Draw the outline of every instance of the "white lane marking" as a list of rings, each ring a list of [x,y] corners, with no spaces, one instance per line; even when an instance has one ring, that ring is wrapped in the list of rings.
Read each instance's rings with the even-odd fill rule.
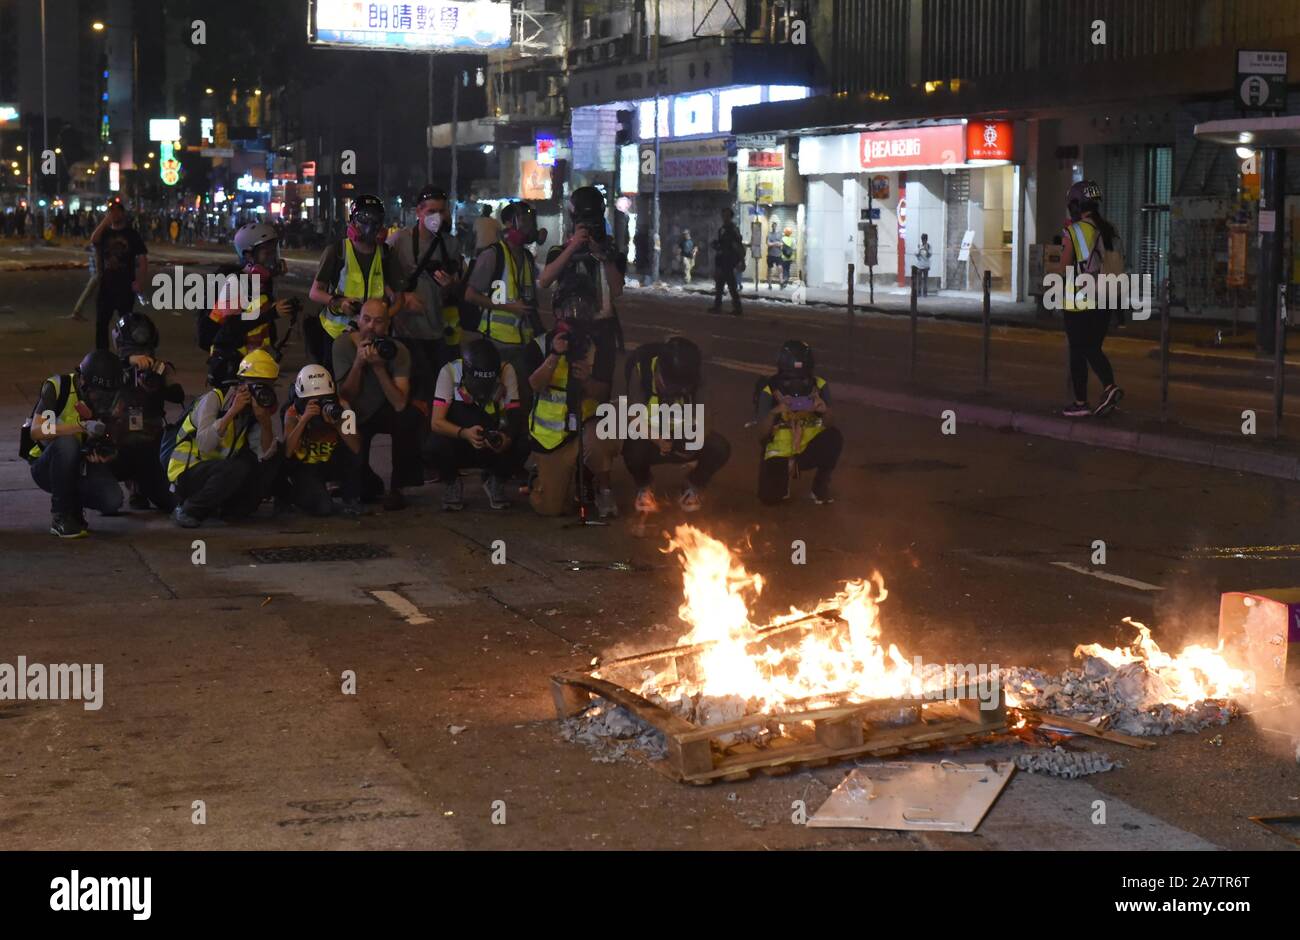
[[[432,622],[430,618],[422,614],[418,608],[409,600],[396,592],[385,590],[374,590],[369,593],[405,619],[407,623],[415,625]]]
[[[1163,591],[1164,587],[1118,575],[1111,574],[1090,569],[1070,562],[1057,561],[1050,564],[1082,574],[1143,591]]]

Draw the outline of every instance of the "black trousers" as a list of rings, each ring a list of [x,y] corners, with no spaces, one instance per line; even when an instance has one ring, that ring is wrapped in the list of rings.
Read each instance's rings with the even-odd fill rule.
[[[696,465],[687,478],[691,485],[703,488],[728,460],[731,452],[730,443],[718,432],[710,432],[705,435],[702,447],[695,451],[686,450],[682,441],[673,441],[673,449],[666,454],[660,453],[658,440],[629,440],[625,442],[622,450],[624,461],[630,474],[638,487],[650,486],[653,482],[652,466],[664,464],[679,464],[695,461]]]
[[[299,508],[313,515],[322,516],[330,515],[334,510],[334,504],[328,489],[329,482],[339,482],[339,496],[345,500],[360,499],[362,464],[360,455],[355,453],[342,442],[338,442],[327,462],[308,463],[294,459],[285,459],[284,466],[282,495]]]
[[[1089,310],[1065,311],[1064,318],[1069,350],[1070,374],[1076,400],[1080,402],[1087,401],[1088,371],[1090,366],[1104,387],[1114,384],[1114,374],[1110,361],[1101,348],[1107,335],[1112,312],[1107,310],[1095,309]]]
[[[284,457],[278,453],[267,461],[260,461],[250,449],[244,448],[227,458],[203,461],[190,467],[175,481],[175,496],[187,514],[201,520],[213,515],[228,519],[245,517],[253,514],[267,496],[271,494]]]
[[[117,458],[109,465],[118,481],[135,483],[137,493],[149,499],[157,509],[170,513],[175,506],[175,501],[159,458],[159,443],[144,443],[119,448]]]
[[[128,281],[125,285],[112,283],[101,277],[96,303],[96,349],[110,349],[110,326],[118,314],[131,312],[134,308],[135,298]]]
[[[462,427],[480,426],[487,430],[500,429],[511,435],[512,446],[500,455],[488,448],[476,449],[465,439],[431,433],[428,442],[428,453],[443,483],[451,483],[462,469],[478,468],[503,481],[521,472],[530,452],[530,439],[520,420],[512,419],[503,427],[482,409],[461,401],[453,401],[448,408],[447,420]],[[518,415],[518,410],[507,414]]]
[[[382,480],[370,467],[370,453],[373,439],[381,433],[392,437],[392,466],[390,476],[390,489],[399,489],[405,486],[422,486],[424,478],[420,455],[420,425],[424,417],[410,404],[400,412],[395,412],[390,403],[386,403],[365,422],[359,422],[358,429],[362,442],[361,454],[363,482],[362,497],[379,496],[383,490]]]
[[[86,507],[108,514],[119,512],[123,502],[123,494],[109,464],[86,462],[83,457],[80,442],[74,436],[63,436],[55,439],[45,446],[41,454],[31,465],[31,472],[34,482],[43,490],[51,494],[51,510],[54,515],[77,515]]]
[[[714,266],[715,294],[714,307],[721,307],[724,286],[729,292],[732,300],[733,307],[737,308],[741,306],[739,286],[737,280],[736,262],[717,260]]]
[[[814,470],[813,492],[818,495],[826,495],[829,490],[831,475],[840,457],[843,446],[843,435],[837,426],[823,429],[807,446],[803,452],[792,458],[772,457],[761,460],[759,470],[758,495],[761,502],[768,505],[779,503],[787,496],[789,484],[790,463],[793,458],[800,471]]]

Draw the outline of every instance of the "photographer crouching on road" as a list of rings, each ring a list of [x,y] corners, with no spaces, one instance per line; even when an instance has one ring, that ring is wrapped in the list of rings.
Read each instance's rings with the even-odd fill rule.
[[[175,523],[184,528],[196,528],[213,515],[228,519],[251,516],[271,492],[281,466],[280,438],[274,384],[279,375],[279,366],[270,353],[260,347],[248,353],[240,362],[233,376],[198,399],[177,430],[168,456],[167,475],[178,503],[172,515]]]
[[[375,500],[384,494],[383,480],[369,467],[371,445],[375,436],[386,433],[392,437],[392,463],[389,488],[383,504],[385,510],[396,511],[406,507],[402,486],[422,486],[424,479],[419,449],[420,413],[410,405],[411,381],[411,356],[406,347],[390,336],[391,317],[388,304],[382,299],[371,298],[362,305],[355,330],[342,334],[332,347],[333,371],[341,397],[353,406],[361,439],[363,472],[362,500]]]
[[[276,498],[316,516],[328,516],[337,511],[327,487],[330,481],[338,482],[343,512],[352,516],[360,513],[361,459],[361,443],[353,421],[345,420],[348,404],[338,398],[333,380],[328,371],[318,364],[309,364],[300,369],[294,384],[293,395],[284,412],[285,438],[285,459],[282,486]]]
[[[586,504],[588,486],[584,478],[580,486],[576,473],[582,453],[582,473],[591,475],[594,500],[600,519],[617,516],[617,505],[611,487],[611,467],[622,446],[617,438],[601,439],[596,432],[595,413],[600,403],[609,401],[614,361],[611,336],[607,362],[603,362],[594,339],[592,298],[573,293],[555,302],[556,328],[536,339],[530,359],[530,383],[534,398],[529,420],[529,431],[536,474],[530,488],[530,503],[539,515],[562,515],[574,506],[574,497]],[[603,364],[607,372],[596,371]],[[577,426],[582,425],[580,442]]]
[[[51,494],[52,521],[49,532],[61,538],[82,538],[90,530],[83,509],[92,508],[107,516],[119,514],[123,501],[123,493],[110,465],[117,454],[109,436],[109,422],[116,397],[123,384],[123,370],[120,360],[106,348],[87,354],[74,372],[49,377],[44,383],[30,419],[23,425],[20,452],[31,465],[32,480],[43,490]]]
[[[483,487],[491,509],[502,510],[511,506],[505,490],[507,481],[521,469],[527,454],[527,438],[523,436],[522,414],[516,373],[510,363],[503,363],[498,349],[488,339],[479,339],[467,346],[462,357],[444,366],[439,374],[432,408],[433,454],[444,487],[443,510],[456,511],[464,508],[461,469],[480,468],[483,472]]]
[[[151,505],[168,514],[174,510],[175,502],[159,458],[159,447],[167,423],[166,410],[167,403],[184,404],[184,392],[172,364],[157,358],[158,330],[148,315],[136,312],[120,316],[111,327],[111,340],[124,369],[124,383],[113,405],[110,424],[110,435],[117,447],[117,458],[110,464],[117,479],[127,483],[130,509],[147,511]]]
[[[758,493],[760,501],[771,506],[790,497],[791,476],[805,470],[815,470],[811,497],[819,504],[831,503],[830,480],[843,448],[843,438],[839,429],[831,426],[830,389],[825,380],[815,373],[812,348],[799,340],[789,340],[779,351],[776,374],[763,381],[756,394],[756,420],[764,448],[759,474]]]

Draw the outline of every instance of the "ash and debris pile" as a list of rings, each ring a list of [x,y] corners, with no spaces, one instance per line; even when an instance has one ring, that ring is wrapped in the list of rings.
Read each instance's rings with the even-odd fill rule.
[[[1090,720],[1102,717],[1101,726],[1135,736],[1154,736],[1182,732],[1194,733],[1214,725],[1224,725],[1239,713],[1236,704],[1230,701],[1205,700],[1184,708],[1168,703],[1175,696],[1163,678],[1140,660],[1116,667],[1098,657],[1083,655],[1081,665],[1054,676],[1032,668],[1010,667],[1002,670],[1004,686],[1018,697],[1024,706],[1045,712]]]
[[[1014,759],[1017,768],[1028,773],[1039,773],[1069,779],[1105,772],[1124,765],[1119,762],[1113,761],[1108,754],[1102,753],[1068,751],[1058,745],[1049,750],[1041,749],[1017,755]]]
[[[656,729],[626,709],[602,699],[596,699],[591,706],[578,715],[562,721],[560,725],[560,736],[568,742],[580,744],[597,752],[592,759],[597,762],[606,763],[639,757],[653,761],[666,757],[664,736]]]

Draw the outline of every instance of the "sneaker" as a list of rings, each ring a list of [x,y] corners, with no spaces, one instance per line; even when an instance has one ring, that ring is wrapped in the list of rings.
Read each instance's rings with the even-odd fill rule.
[[[487,497],[490,508],[494,510],[504,510],[510,508],[511,504],[505,490],[504,481],[491,475],[484,475],[482,487]]]
[[[407,502],[400,489],[392,488],[383,500],[383,509],[386,511],[399,511],[404,510],[407,506]]]
[[[83,525],[78,517],[67,514],[53,514],[49,532],[62,539],[77,539],[86,537],[88,533],[87,527]]]
[[[635,511],[644,514],[648,514],[657,512],[659,508],[652,487],[641,487],[637,493],[635,503]]]
[[[618,513],[617,502],[611,489],[606,488],[598,491],[596,495],[595,502],[599,518],[604,519],[617,517]]]
[[[1097,417],[1103,417],[1107,415],[1117,407],[1124,396],[1123,390],[1116,385],[1112,385],[1105,390],[1101,402],[1097,408],[1092,414]]]
[[[172,514],[172,518],[175,523],[181,527],[186,528],[198,528],[201,524],[201,520],[191,515],[185,511],[183,505],[176,507]]]
[[[464,509],[463,494],[463,480],[458,476],[445,485],[442,500],[443,511],[458,511]]]
[[[830,493],[828,489],[820,492],[814,489],[812,493],[812,500],[818,505],[826,505],[834,503],[834,498]]]
[[[131,494],[128,502],[129,508],[133,511],[148,511],[151,507],[151,503],[148,497],[137,492]]]
[[[353,517],[357,517],[365,514],[364,508],[360,500],[355,498],[341,500],[339,507],[339,512],[343,515]]]
[[[1061,411],[1061,416],[1072,418],[1089,417],[1093,413],[1091,407],[1087,402],[1082,403],[1075,403],[1068,406]]]
[[[679,504],[683,510],[688,513],[698,511],[701,507],[702,503],[700,494],[694,487],[688,484],[683,490],[679,500]]]

